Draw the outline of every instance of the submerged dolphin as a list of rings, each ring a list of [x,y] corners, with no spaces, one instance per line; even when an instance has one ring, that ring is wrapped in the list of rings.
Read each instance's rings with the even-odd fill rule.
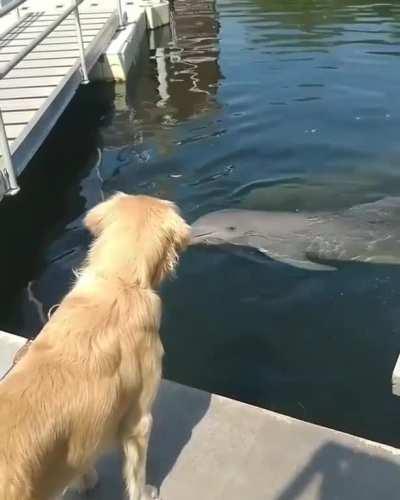
[[[192,224],[192,239],[191,244],[214,245],[230,244],[232,250],[239,250],[239,247],[253,247],[273,259],[301,268],[313,270],[332,270],[336,268],[323,264],[323,261],[354,261],[393,264],[400,264],[400,197],[387,197],[375,202],[358,205],[348,209],[331,213],[307,213],[269,212],[237,209],[216,211],[201,217]]]

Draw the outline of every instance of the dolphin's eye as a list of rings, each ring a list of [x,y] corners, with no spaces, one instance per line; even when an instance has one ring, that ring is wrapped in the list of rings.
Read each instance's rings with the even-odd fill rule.
[[[231,231],[235,231],[236,229],[236,227],[234,226],[229,226],[228,225],[227,230]]]

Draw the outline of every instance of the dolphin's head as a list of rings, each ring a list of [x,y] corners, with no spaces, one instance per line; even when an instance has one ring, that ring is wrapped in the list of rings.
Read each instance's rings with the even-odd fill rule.
[[[201,217],[192,224],[191,229],[191,245],[217,245],[225,243],[233,243],[244,237],[249,230],[248,225],[245,224],[234,210],[223,210],[211,213]]]

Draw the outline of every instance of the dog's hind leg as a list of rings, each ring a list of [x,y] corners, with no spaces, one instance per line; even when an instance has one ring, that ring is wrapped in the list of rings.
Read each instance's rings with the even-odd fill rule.
[[[146,466],[148,445],[152,424],[152,416],[149,414],[142,417],[139,422],[133,429],[126,429],[125,433],[122,437],[122,445],[124,456],[124,477],[129,500],[160,500],[156,488],[146,485]]]

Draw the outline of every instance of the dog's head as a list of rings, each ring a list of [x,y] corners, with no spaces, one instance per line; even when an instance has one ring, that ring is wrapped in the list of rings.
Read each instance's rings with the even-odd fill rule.
[[[190,229],[180,214],[176,205],[172,202],[142,195],[130,195],[119,193],[99,204],[89,211],[84,220],[84,224],[96,238],[89,259],[94,264],[106,259],[110,262],[114,262],[115,266],[102,262],[110,271],[119,265],[125,267],[127,275],[132,276],[140,286],[158,286],[165,277],[173,272],[178,262],[180,253],[187,247],[190,237]]]

